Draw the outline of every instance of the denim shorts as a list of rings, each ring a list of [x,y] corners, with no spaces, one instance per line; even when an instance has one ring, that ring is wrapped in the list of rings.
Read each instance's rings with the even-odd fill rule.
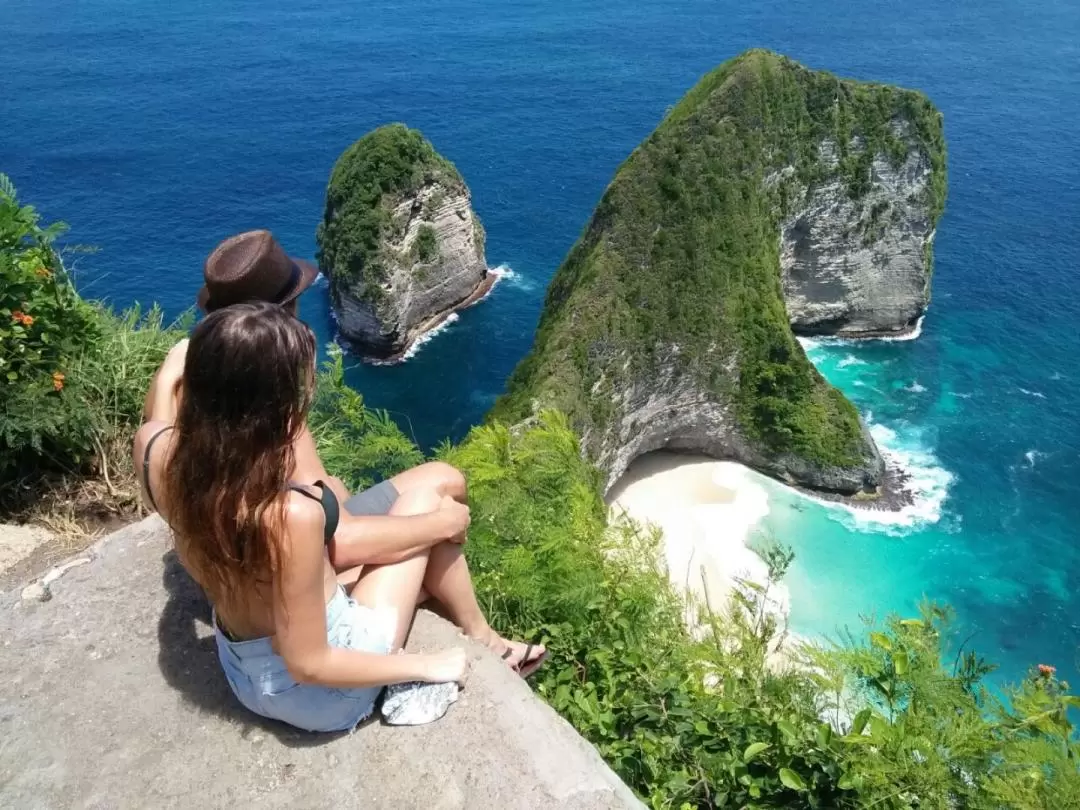
[[[350,730],[371,714],[383,687],[373,687],[345,689],[298,683],[289,674],[284,659],[273,651],[269,637],[238,642],[229,640],[221,631],[215,618],[214,624],[219,658],[232,691],[245,707],[262,716],[281,721],[304,730],[326,732]],[[356,603],[340,586],[327,605],[327,633],[330,646],[386,655],[391,651],[397,623],[396,609],[390,608],[372,608]]]

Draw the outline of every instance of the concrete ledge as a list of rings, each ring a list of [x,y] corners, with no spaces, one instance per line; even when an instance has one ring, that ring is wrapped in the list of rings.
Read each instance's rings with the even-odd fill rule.
[[[21,585],[0,595],[0,806],[16,808],[332,808],[566,808],[570,810],[608,810],[642,806],[588,743],[493,656],[472,644],[475,661],[467,690],[441,721],[421,728],[397,728],[370,721],[351,735],[310,735],[255,716],[236,703],[218,666],[205,599],[176,562],[165,528],[155,516],[116,533],[94,548],[92,563],[71,568],[49,585],[49,600],[23,599]],[[418,618],[409,643],[411,649],[434,649],[462,643],[451,625],[424,611]]]

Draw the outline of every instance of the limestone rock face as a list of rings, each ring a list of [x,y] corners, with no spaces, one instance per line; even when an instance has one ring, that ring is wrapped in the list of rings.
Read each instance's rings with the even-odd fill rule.
[[[879,153],[870,162],[868,190],[856,201],[837,177],[804,192],[794,211],[782,221],[780,262],[785,301],[792,326],[797,333],[865,337],[910,333],[926,310],[930,297],[932,243],[935,235],[930,189],[933,171],[928,152],[898,122],[895,133],[909,144],[908,154],[898,166]],[[820,145],[821,163],[832,171],[838,164],[836,144],[831,138]],[[853,152],[866,147],[856,142],[848,147]]]
[[[810,485],[819,490],[841,493],[873,491],[882,482],[884,464],[873,441],[865,430],[861,431],[859,442],[861,463],[846,466],[811,461],[796,453],[768,453],[742,430],[731,402],[712,395],[698,384],[691,375],[680,373],[674,355],[658,365],[655,376],[645,379],[639,378],[614,392],[613,417],[602,429],[586,428],[581,442],[592,454],[605,476],[604,490],[610,490],[636,458],[655,450],[683,451],[692,454],[704,454],[720,459],[733,460],[794,485]]]
[[[324,220],[318,233],[320,267],[330,280],[331,298],[340,334],[370,360],[399,360],[413,342],[456,310],[475,302],[487,292],[495,277],[488,272],[484,254],[484,231],[472,208],[469,190],[452,164],[442,158],[420,134],[397,124],[367,134],[341,156],[331,178]]]

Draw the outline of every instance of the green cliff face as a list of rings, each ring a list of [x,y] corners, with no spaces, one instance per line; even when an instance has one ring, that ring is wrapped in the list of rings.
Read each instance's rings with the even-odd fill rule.
[[[794,483],[845,493],[876,488],[884,467],[853,406],[815,371],[793,335],[785,307],[780,270],[781,224],[812,188],[839,180],[850,199],[872,191],[875,158],[899,165],[915,149],[928,156],[930,181],[924,184],[925,208],[934,222],[944,203],[944,152],[940,116],[923,94],[839,79],[768,52],[753,50],[725,63],[700,81],[617,171],[586,229],[551,282],[533,350],[515,371],[492,416],[514,422],[530,415],[537,406],[556,406],[569,414],[587,452],[614,481],[636,455],[664,447],[732,458]]]

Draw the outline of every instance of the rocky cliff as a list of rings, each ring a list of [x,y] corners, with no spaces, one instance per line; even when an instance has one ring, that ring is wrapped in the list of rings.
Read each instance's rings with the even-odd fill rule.
[[[799,333],[865,337],[901,334],[913,330],[929,303],[934,229],[941,210],[934,184],[942,181],[943,163],[933,160],[940,146],[925,142],[909,121],[897,117],[889,126],[903,157],[898,160],[883,152],[869,153],[864,139],[853,137],[844,152],[867,162],[867,188],[857,196],[851,195],[840,172],[840,151],[835,140],[827,137],[818,144],[820,165],[827,179],[798,189],[797,198],[781,226],[781,268],[785,298],[792,327]]]
[[[330,282],[332,302],[340,333],[370,359],[398,360],[416,339],[455,311],[481,298],[494,280],[484,261],[484,231],[471,206],[469,190],[457,170],[417,132],[395,123],[372,131],[348,148],[336,163],[328,185],[324,218],[317,232],[319,266]]]
[[[885,473],[882,460],[852,405],[813,369],[793,334],[791,322],[810,331],[890,331],[906,328],[926,304],[932,231],[944,201],[944,153],[940,115],[918,92],[843,80],[765,51],[749,51],[703,77],[618,170],[586,228],[551,282],[533,349],[515,371],[492,416],[515,422],[548,405],[569,413],[586,449],[612,485],[636,456],[663,447],[737,460],[789,483],[845,494],[877,492]]]

